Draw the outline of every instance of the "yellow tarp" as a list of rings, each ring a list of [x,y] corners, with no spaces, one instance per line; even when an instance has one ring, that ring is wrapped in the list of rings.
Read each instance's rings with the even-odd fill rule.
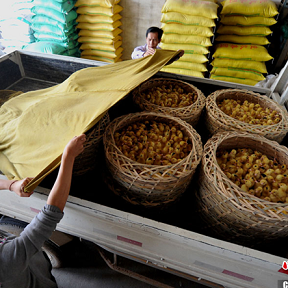
[[[60,164],[62,151],[69,140],[75,136],[87,131],[97,123],[103,114],[112,106],[136,87],[159,71],[168,62],[178,56],[179,52],[160,49],[153,55],[135,60],[130,60],[104,66],[87,68],[77,71],[61,84],[45,89],[24,93],[6,102],[0,109],[0,170],[10,179],[20,179],[26,177],[35,177],[26,190],[31,191],[51,172]]]

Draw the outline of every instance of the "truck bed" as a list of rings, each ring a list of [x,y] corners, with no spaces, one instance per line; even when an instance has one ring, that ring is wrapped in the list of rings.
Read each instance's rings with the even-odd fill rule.
[[[281,268],[282,264],[288,257],[285,241],[281,240],[267,244],[263,238],[263,245],[255,247],[245,247],[240,244],[230,243],[218,235],[206,234],[202,232],[202,224],[197,216],[194,196],[194,192],[197,187],[197,173],[189,187],[179,200],[168,206],[160,208],[142,208],[131,204],[123,200],[119,196],[115,195],[107,183],[111,183],[109,174],[105,167],[105,160],[100,158],[96,168],[82,176],[73,176],[71,191],[65,210],[65,216],[56,229],[94,242],[108,250],[136,261],[140,261],[163,270],[189,278],[196,277],[200,283],[203,278],[211,287],[218,284],[227,287],[277,287],[278,282],[288,278]],[[12,90],[25,92],[45,88],[62,82],[74,72],[87,67],[107,65],[100,62],[55,55],[37,54],[21,51],[17,51],[0,58],[0,90]],[[20,198],[8,191],[1,192],[0,213],[12,217],[28,222],[37,214],[44,205],[57,173],[57,170],[48,175],[30,198]],[[189,82],[199,88],[207,96],[214,91],[220,89],[233,88],[248,89],[262,94],[269,95],[271,90],[261,88],[207,79],[168,74],[159,72],[155,77],[171,77]],[[110,109],[109,114],[112,119],[119,116],[119,111],[124,114],[136,111],[131,99],[130,94]],[[207,140],[204,130],[198,127],[203,143]],[[5,175],[0,175],[0,179],[4,179]]]

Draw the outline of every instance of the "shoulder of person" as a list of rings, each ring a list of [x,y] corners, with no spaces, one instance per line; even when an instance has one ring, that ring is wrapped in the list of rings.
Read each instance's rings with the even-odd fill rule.
[[[142,51],[146,50],[146,45],[147,47],[146,43],[145,45],[138,46],[133,50],[142,50]]]

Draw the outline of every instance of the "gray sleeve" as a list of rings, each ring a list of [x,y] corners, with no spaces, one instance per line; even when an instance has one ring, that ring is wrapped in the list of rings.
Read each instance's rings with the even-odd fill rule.
[[[0,274],[0,281],[5,278],[6,279],[27,268],[30,260],[38,251],[40,251],[45,241],[49,239],[52,233],[55,229],[57,224],[63,218],[63,214],[59,208],[46,204],[40,213],[34,217],[30,224],[29,223],[19,237],[13,238],[8,237],[7,240],[0,243],[0,261],[1,265]]]

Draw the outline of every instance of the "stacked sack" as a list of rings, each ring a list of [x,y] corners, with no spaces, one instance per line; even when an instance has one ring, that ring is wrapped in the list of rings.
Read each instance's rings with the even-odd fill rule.
[[[31,12],[32,5],[32,1],[16,0],[12,0],[10,1],[0,1],[0,7],[1,5],[0,14],[0,56],[4,54],[8,53],[14,50],[22,49],[27,45],[35,41],[31,27],[31,18],[33,14]]]
[[[178,0],[167,0],[162,8],[162,15],[161,20],[162,24],[163,34],[160,45],[162,49],[176,50],[180,49],[184,50],[184,55],[179,60],[174,62],[160,71],[162,71],[198,77],[204,78],[204,75],[207,70],[207,66],[209,49],[212,45],[211,38],[214,34],[213,29],[216,25],[214,20],[218,18],[217,13],[218,5],[213,1],[192,0],[188,1]]]
[[[210,78],[220,80],[250,85],[254,85],[258,82],[266,78],[262,75],[267,73],[265,62],[273,59],[269,54],[265,46],[270,43],[267,37],[273,32],[269,27],[278,22],[274,18],[278,13],[275,3],[271,0],[255,0],[251,1],[235,0],[226,0],[222,2],[223,8],[221,12],[220,24],[216,32],[217,33],[215,50],[214,59],[211,64],[213,66]]]
[[[115,63],[121,61],[122,51],[123,53],[122,42],[122,38],[119,34],[123,31],[119,28],[122,24],[120,20],[122,17],[119,13],[124,9],[118,4],[121,0],[78,0],[75,5],[77,8],[78,17],[77,19],[78,25],[77,25],[79,37],[78,41],[81,43],[80,49],[82,58],[89,59],[111,63]]]
[[[2,38],[3,40],[2,35],[0,30],[0,57],[4,55],[5,54],[4,51],[5,47],[3,45],[2,47],[1,40]],[[1,26],[0,28],[1,30]]]
[[[36,52],[41,52],[51,54],[57,54],[69,56],[80,57],[80,53],[78,40],[78,34],[76,30],[76,22],[77,14],[74,6],[75,2],[74,0],[33,0],[33,6],[31,10],[34,14],[31,21],[31,28],[33,29],[36,42],[25,47],[25,50]]]

